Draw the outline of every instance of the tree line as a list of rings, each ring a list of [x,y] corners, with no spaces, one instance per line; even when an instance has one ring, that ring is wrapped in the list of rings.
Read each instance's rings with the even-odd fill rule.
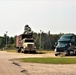
[[[61,34],[50,34],[50,30],[48,33],[43,33],[45,32],[39,33],[34,33],[34,36],[37,49],[41,49],[40,48],[43,50],[50,50],[54,49],[55,42],[57,42],[61,35],[64,35],[60,33]]]
[[[57,41],[60,37],[62,34],[61,33],[59,34],[50,34],[50,30],[48,33],[40,32],[42,33],[35,33],[34,31],[33,36],[35,40],[36,47],[37,49],[48,50],[54,49],[55,42],[57,42]],[[10,37],[5,34],[3,35],[5,36],[0,36],[0,49],[16,49],[16,36],[12,37]]]
[[[16,36],[14,37],[10,37],[5,34],[3,35],[5,36],[0,36],[0,49],[15,49],[16,47],[16,43],[15,45],[16,40]]]
[[[44,33],[44,32],[39,33],[33,32],[33,36],[35,40],[36,48],[39,49],[46,50],[50,50],[54,49],[55,41],[56,43],[62,34],[63,36],[63,33],[57,34],[50,34],[50,30],[48,33]],[[5,34],[3,35],[5,36],[0,36],[0,49],[16,49],[16,36],[12,37],[10,37]],[[76,36],[76,35],[75,34],[75,36]]]

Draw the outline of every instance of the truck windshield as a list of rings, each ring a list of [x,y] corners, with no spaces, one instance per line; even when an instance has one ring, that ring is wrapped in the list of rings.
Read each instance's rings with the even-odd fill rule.
[[[64,35],[59,39],[67,39],[65,40],[70,39],[71,39],[71,36],[69,35]]]
[[[69,42],[61,41],[59,41],[57,45],[59,47],[64,47],[69,44]]]
[[[34,42],[34,40],[25,40],[25,42]]]

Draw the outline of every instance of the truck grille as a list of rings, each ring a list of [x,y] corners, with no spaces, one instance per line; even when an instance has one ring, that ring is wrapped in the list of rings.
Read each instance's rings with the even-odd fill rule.
[[[64,48],[57,48],[57,52],[64,52]]]
[[[33,46],[32,44],[28,44],[28,48],[30,49],[34,47]]]

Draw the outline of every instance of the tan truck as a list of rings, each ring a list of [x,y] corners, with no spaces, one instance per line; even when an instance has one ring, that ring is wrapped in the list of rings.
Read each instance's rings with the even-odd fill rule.
[[[23,53],[27,52],[31,52],[35,53],[36,51],[36,46],[34,40],[35,39],[30,36],[32,35],[28,35],[22,34],[18,36],[16,36],[16,42],[17,52],[22,52]]]
[[[24,33],[20,35],[16,36],[16,44],[17,52],[23,52],[23,53],[27,52],[31,52],[35,53],[36,51],[36,47],[35,42],[33,37],[33,33],[31,29],[27,24],[24,29]]]

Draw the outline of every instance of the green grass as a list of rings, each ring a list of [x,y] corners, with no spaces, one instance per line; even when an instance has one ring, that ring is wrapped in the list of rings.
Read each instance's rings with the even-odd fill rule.
[[[76,58],[20,58],[21,61],[25,62],[38,63],[51,64],[76,64]]]
[[[11,52],[16,52],[16,50],[6,50],[4,51]]]

